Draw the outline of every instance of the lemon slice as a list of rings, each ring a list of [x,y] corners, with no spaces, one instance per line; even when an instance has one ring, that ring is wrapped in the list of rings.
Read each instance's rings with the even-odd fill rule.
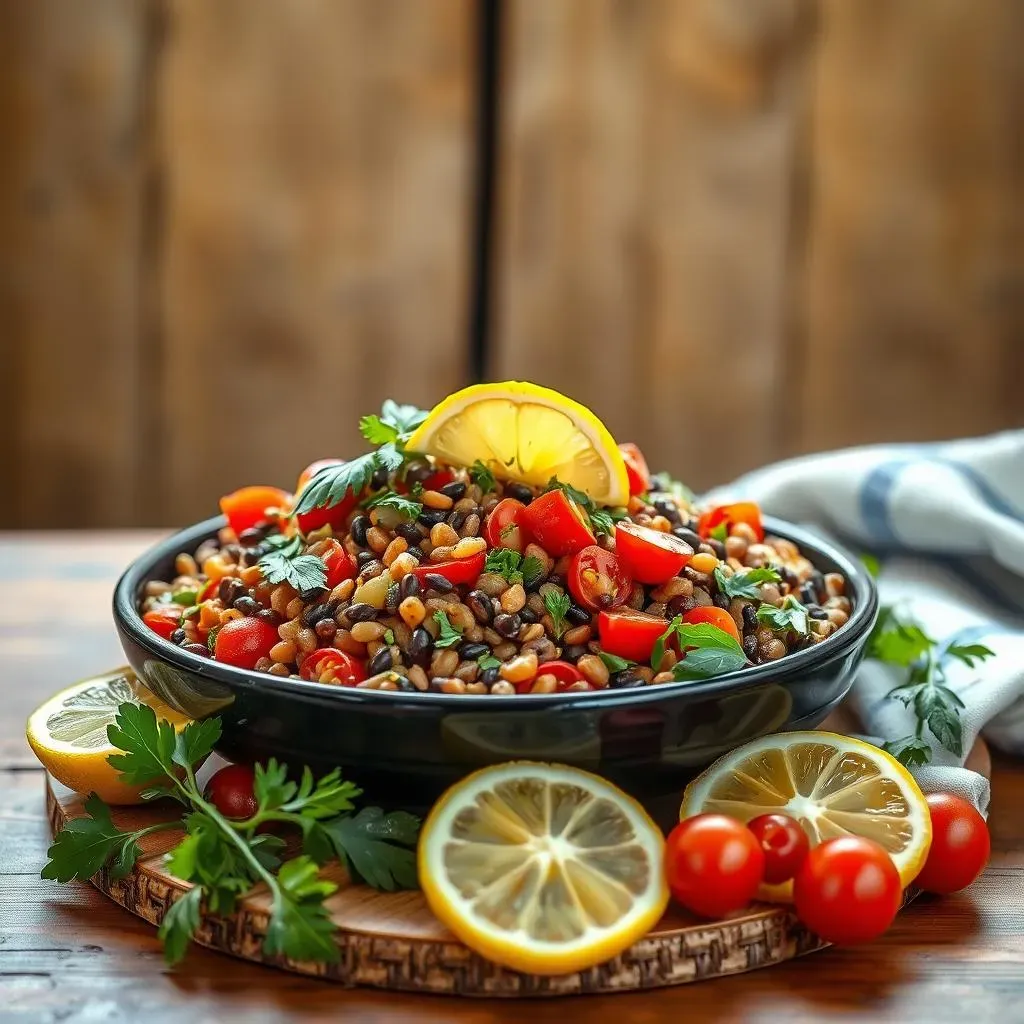
[[[922,868],[931,844],[930,814],[922,792],[906,768],[886,752],[864,741],[828,732],[808,731],[768,736],[746,744],[719,759],[686,788],[680,812],[681,819],[705,812],[724,813],[745,822],[765,813],[786,813],[800,822],[813,846],[827,839],[853,834],[875,840],[891,855],[904,887],[910,884]],[[759,898],[790,902],[793,886],[788,882],[760,889]]]
[[[589,409],[554,390],[526,382],[509,382],[474,385],[457,392],[440,402],[413,434],[406,447],[410,451],[426,453],[452,464],[470,466],[479,459],[500,479],[512,479],[543,487],[553,477],[582,491],[598,504],[625,505],[630,495],[624,460],[607,428]]]
[[[39,760],[55,779],[81,794],[95,792],[108,804],[132,804],[142,802],[139,795],[146,785],[131,786],[121,781],[118,772],[107,763],[107,757],[117,751],[107,740],[107,726],[113,723],[119,704],[126,702],[145,704],[152,707],[158,718],[168,719],[178,731],[192,720],[162,702],[142,685],[130,669],[125,669],[82,681],[52,697],[33,712],[29,718],[26,731],[28,742]]]
[[[611,784],[587,772],[565,766],[526,762],[514,762],[482,769],[449,789],[434,807],[421,829],[418,858],[420,884],[434,914],[469,947],[491,960],[519,971],[541,974],[571,973],[611,959],[647,933],[663,914],[669,898],[663,870],[663,834],[638,804]]]

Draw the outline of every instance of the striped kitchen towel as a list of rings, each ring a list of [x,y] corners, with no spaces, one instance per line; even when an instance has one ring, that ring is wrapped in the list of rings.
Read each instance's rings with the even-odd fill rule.
[[[946,669],[947,683],[965,703],[961,713],[965,755],[980,732],[996,748],[1024,755],[1024,431],[1013,431],[982,438],[930,444],[872,446],[810,456],[770,465],[706,496],[715,503],[744,497],[758,501],[766,513],[810,526],[837,539],[853,552],[874,554],[881,563],[879,586],[882,605],[897,605],[943,646],[981,642],[997,655],[973,669],[951,658]],[[849,702],[867,736],[892,741],[913,732],[917,720],[901,703],[885,696],[907,673],[870,660],[860,668]],[[932,763],[913,770],[924,789],[957,792],[987,811],[988,783],[926,733],[933,750]]]

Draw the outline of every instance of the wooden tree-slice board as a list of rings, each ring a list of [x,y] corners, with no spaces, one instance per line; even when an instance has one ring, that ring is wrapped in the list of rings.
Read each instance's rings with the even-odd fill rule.
[[[663,987],[742,972],[783,961],[823,947],[824,943],[806,930],[784,906],[759,905],[725,920],[706,922],[673,907],[647,937],[613,960],[579,973],[554,977],[528,975],[504,969],[473,953],[436,920],[419,892],[383,893],[353,883],[337,865],[324,871],[342,887],[327,902],[336,925],[341,958],[334,964],[302,963],[262,953],[269,899],[257,892],[245,899],[231,917],[204,916],[195,939],[202,945],[249,960],[346,984],[397,990],[473,996],[518,997],[620,992]],[[158,926],[169,905],[192,886],[167,872],[163,855],[181,840],[183,834],[170,829],[142,838],[143,853],[129,877],[114,880],[105,870],[91,880],[96,887],[126,909]],[[47,807],[54,834],[70,819],[85,815],[82,799],[47,776]],[[119,828],[133,830],[177,817],[181,808],[156,806],[113,808],[113,818]]]

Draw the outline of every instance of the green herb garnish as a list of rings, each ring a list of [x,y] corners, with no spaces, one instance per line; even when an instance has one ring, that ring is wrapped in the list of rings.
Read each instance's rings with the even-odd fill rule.
[[[668,625],[664,633],[655,641],[650,662],[652,668],[657,671],[670,641],[674,638],[684,655],[672,670],[675,680],[689,680],[706,678],[741,668],[747,664],[747,659],[740,645],[732,635],[719,628],[709,624],[684,624],[681,616],[675,616]]]
[[[422,512],[423,508],[421,503],[410,499],[391,490],[386,490],[367,500],[364,506],[368,509],[383,507],[390,507],[407,519],[416,520]]]
[[[560,639],[567,627],[566,615],[571,606],[571,600],[567,593],[552,590],[544,593],[544,604],[551,618],[556,638]]]
[[[494,473],[481,460],[477,459],[469,469],[469,474],[473,483],[480,487],[482,493],[486,494],[495,490],[497,482]]]
[[[787,595],[783,600],[782,605],[778,607],[768,604],[763,604],[758,608],[756,613],[758,621],[763,623],[771,629],[779,632],[792,630],[805,636],[809,631],[809,619],[806,607],[793,595]]]
[[[444,611],[439,610],[434,613],[433,618],[440,628],[439,636],[434,641],[434,648],[448,648],[462,641],[461,633],[453,627]]]
[[[325,564],[318,556],[302,553],[303,541],[298,535],[289,538],[279,534],[267,538],[263,544],[272,548],[258,560],[257,565],[268,582],[276,584],[286,582],[301,594],[326,588],[327,572]]]
[[[597,651],[598,655],[612,674],[637,666],[637,662],[626,659],[620,657],[604,651]]]
[[[728,528],[726,524],[722,523],[710,529],[709,534],[711,539],[724,543],[728,537]]]
[[[760,595],[759,585],[763,583],[776,583],[781,581],[781,576],[776,570],[766,567],[749,569],[741,572],[737,572],[730,576],[725,574],[721,567],[715,567],[713,574],[720,592],[726,597],[733,598],[759,599]]]
[[[523,557],[519,552],[509,548],[494,548],[486,556],[484,571],[501,575],[512,585],[519,583],[527,587],[533,586],[545,575],[543,562],[534,556]]]
[[[386,644],[391,645],[395,643],[395,635],[392,629],[389,628],[384,631],[383,638]]]
[[[481,671],[486,671],[490,669],[499,669],[502,663],[501,660],[496,657],[491,653],[481,655],[476,661]]]

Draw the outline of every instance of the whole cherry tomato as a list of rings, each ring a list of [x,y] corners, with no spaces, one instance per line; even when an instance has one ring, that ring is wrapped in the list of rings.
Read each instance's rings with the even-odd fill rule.
[[[851,835],[827,840],[809,851],[794,878],[793,896],[797,916],[811,930],[826,941],[838,944],[852,944],[869,941],[884,933],[892,922],[901,904],[902,890],[899,874],[890,856],[879,844],[862,837]]]
[[[632,580],[617,558],[614,553],[592,544],[577,552],[570,561],[567,576],[567,585],[575,600],[581,605],[594,612],[613,608],[626,602],[632,590]]]
[[[561,488],[556,488],[534,499],[525,509],[521,522],[537,542],[550,554],[555,557],[573,554],[586,546],[595,544],[595,539],[584,512]]]
[[[269,656],[269,652],[278,642],[280,638],[276,629],[264,620],[252,615],[229,620],[217,631],[214,646],[214,658],[218,661],[245,669],[254,669],[259,659]]]
[[[694,555],[693,547],[671,534],[638,525],[628,519],[616,523],[615,534],[615,553],[626,570],[634,579],[646,584],[660,584],[676,576]]]
[[[710,624],[728,633],[736,640],[740,641],[739,631],[733,618],[726,610],[713,606],[701,606],[686,612],[682,617],[684,623],[695,624]]]
[[[332,648],[321,648],[310,653],[302,662],[299,673],[301,678],[312,681],[322,681],[352,688],[367,678],[365,666],[361,660],[345,652]]]
[[[646,662],[651,656],[655,642],[668,629],[668,623],[661,617],[630,609],[615,611],[601,611],[598,617],[598,632],[601,649],[607,653],[631,660]]]
[[[488,517],[484,526],[484,536],[491,548],[503,547],[522,552],[530,540],[530,536],[524,525],[527,506],[513,498],[505,498],[498,503]]]
[[[326,547],[320,556],[326,567],[327,573],[325,586],[331,590],[345,580],[355,578],[358,572],[356,563],[338,540],[332,538],[328,542]]]
[[[627,442],[617,445],[625,463],[629,487],[630,496],[646,493],[650,489],[651,477],[647,463],[637,444]]]
[[[303,534],[307,534],[326,525],[330,525],[335,532],[340,532],[344,527],[348,517],[360,496],[348,492],[339,503],[328,507],[315,508],[297,515],[296,520],[299,529]],[[310,481],[323,469],[344,464],[344,460],[333,458],[314,461],[301,472],[296,487],[297,498]]]
[[[221,814],[230,819],[245,820],[256,814],[258,806],[254,791],[254,771],[251,766],[244,764],[232,764],[218,770],[208,781],[204,794],[205,798],[214,805]]]
[[[765,535],[759,506],[752,502],[740,502],[713,508],[700,517],[697,530],[702,539],[706,540],[712,537],[715,531],[724,526],[727,536],[734,526],[740,523],[745,523],[753,529],[759,542],[763,540]]]
[[[143,622],[160,636],[169,640],[172,633],[180,627],[183,610],[182,606],[172,603],[158,605],[143,614]]]
[[[673,897],[686,908],[705,917],[716,918],[743,908],[753,899],[764,877],[765,858],[761,846],[747,827],[735,819],[719,814],[699,814],[678,824],[667,837],[665,853],[665,866],[668,885]]]
[[[945,894],[961,890],[972,883],[987,864],[991,849],[990,834],[985,820],[972,804],[952,794],[936,793],[926,795],[932,822],[932,843],[924,867],[915,880],[915,885],[929,892]]]
[[[808,837],[799,823],[787,814],[770,813],[754,818],[746,824],[759,843],[765,856],[765,881],[770,884],[778,884],[793,878],[808,853],[810,846]]]
[[[454,585],[474,583],[483,571],[486,556],[484,552],[469,557],[436,563],[426,563],[412,569],[411,574],[415,576],[425,588],[430,586],[426,578],[429,574],[436,574],[442,576]]]
[[[247,486],[220,498],[220,507],[230,526],[239,537],[244,531],[269,518],[267,514],[267,509],[289,509],[293,496],[280,488],[269,486]]]

